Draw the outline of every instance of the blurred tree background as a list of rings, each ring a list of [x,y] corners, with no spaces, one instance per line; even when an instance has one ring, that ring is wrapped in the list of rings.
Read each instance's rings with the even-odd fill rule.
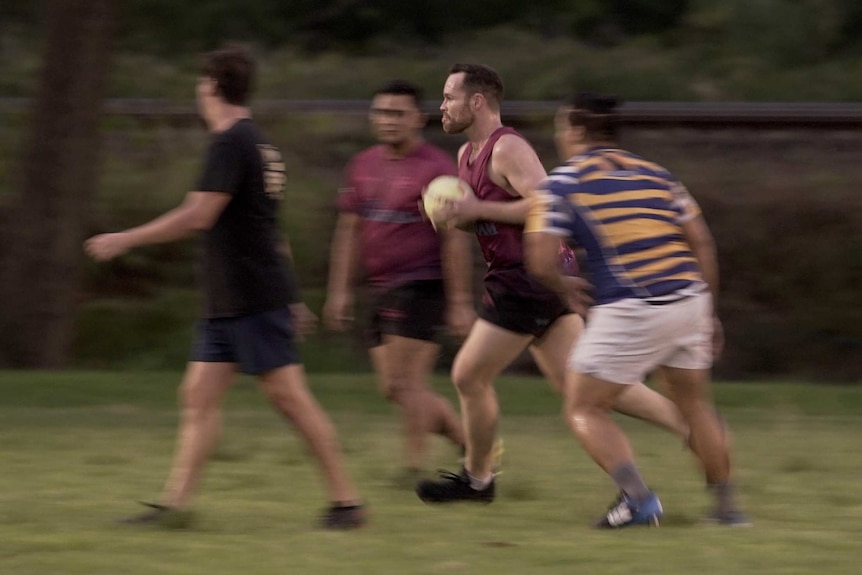
[[[617,92],[628,100],[709,101],[862,101],[862,4],[852,0],[542,0],[527,2],[479,0],[455,5],[434,0],[315,0],[230,2],[226,0],[126,0],[111,2],[111,31],[94,44],[91,30],[61,18],[68,44],[57,41],[57,15],[84,0],[36,0],[0,4],[0,98],[28,97],[42,103],[28,110],[7,107],[0,123],[0,258],[7,292],[14,285],[18,297],[0,299],[0,361],[6,365],[175,368],[183,364],[197,303],[193,287],[192,242],[143,249],[105,267],[86,263],[77,247],[86,235],[139,223],[177,204],[194,179],[208,137],[198,124],[181,115],[104,116],[100,143],[74,144],[88,127],[61,119],[98,110],[98,96],[191,102],[199,53],[231,39],[254,45],[260,60],[259,96],[271,99],[366,98],[381,82],[400,76],[422,85],[432,105],[451,62],[471,60],[493,64],[504,76],[509,100],[558,100],[576,87]],[[651,129],[628,129],[623,144],[666,165],[686,182],[701,202],[719,242],[729,346],[717,370],[727,378],[791,374],[827,380],[862,380],[862,310],[857,300],[862,284],[862,143],[853,131]],[[263,125],[284,152],[291,176],[283,226],[291,238],[308,300],[319,308],[334,217],[333,198],[344,162],[370,141],[363,117],[349,114],[314,113],[262,117]],[[365,357],[354,339],[322,333],[305,344],[311,370],[354,369]],[[521,125],[549,167],[554,164],[550,117],[539,115]],[[50,237],[63,262],[20,258],[40,235]],[[83,101],[70,86],[101,74],[106,83]],[[426,137],[454,152],[460,139],[443,137],[433,117]],[[89,184],[86,169],[64,177],[54,166],[90,167],[98,184]],[[51,164],[37,146],[41,142],[67,153]],[[23,224],[27,205],[39,224]],[[51,316],[32,301],[53,303]],[[43,170],[34,169],[33,157],[43,157]],[[70,59],[58,65],[57,47]],[[59,185],[71,177],[78,187]]]

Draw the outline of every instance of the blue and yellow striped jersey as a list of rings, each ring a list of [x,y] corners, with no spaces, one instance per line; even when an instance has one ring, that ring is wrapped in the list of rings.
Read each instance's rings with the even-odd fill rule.
[[[675,292],[693,290],[700,291],[704,287],[697,263],[684,237],[681,224],[700,215],[700,208],[685,188],[666,169],[622,149],[607,147],[595,147],[552,171],[539,190],[528,218],[526,232],[546,232],[566,238],[572,244],[584,248],[587,254],[586,266],[596,290],[594,295],[597,305],[628,298],[654,299],[658,301]]]

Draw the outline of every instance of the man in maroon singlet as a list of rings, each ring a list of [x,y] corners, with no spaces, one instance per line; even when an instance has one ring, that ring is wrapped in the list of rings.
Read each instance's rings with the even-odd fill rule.
[[[444,87],[441,109],[443,130],[451,134],[464,133],[468,139],[458,152],[459,177],[470,184],[475,193],[449,205],[449,215],[454,225],[474,230],[488,266],[485,278],[485,293],[478,319],[456,357],[452,371],[452,379],[459,395],[467,445],[465,466],[460,473],[443,473],[440,480],[419,482],[416,491],[422,500],[432,503],[468,500],[490,503],[494,497],[493,445],[495,440],[499,409],[493,385],[495,378],[527,348],[555,389],[563,391],[567,357],[583,327],[583,320],[562,301],[561,295],[547,289],[531,278],[524,266],[522,247],[523,228],[529,208],[529,197],[547,176],[544,168],[530,144],[516,130],[502,125],[500,111],[504,86],[498,73],[485,65],[456,64],[451,69]],[[667,398],[640,383],[635,383],[616,401],[615,410],[658,424],[684,436],[688,432],[677,409]]]
[[[356,155],[348,166],[338,200],[339,216],[331,250],[330,277],[323,318],[332,329],[345,330],[353,308],[353,273],[360,262],[372,294],[368,332],[369,353],[384,396],[400,409],[405,431],[406,478],[413,485],[425,460],[428,433],[438,433],[463,449],[464,441],[460,418],[447,400],[434,392],[429,381],[440,347],[436,340],[444,326],[463,339],[475,318],[471,293],[470,235],[454,228],[439,236],[418,209],[424,188],[437,176],[456,174],[455,164],[447,153],[423,141],[422,132],[427,118],[421,111],[421,96],[416,86],[397,80],[380,89],[373,97],[369,119],[378,144]]]

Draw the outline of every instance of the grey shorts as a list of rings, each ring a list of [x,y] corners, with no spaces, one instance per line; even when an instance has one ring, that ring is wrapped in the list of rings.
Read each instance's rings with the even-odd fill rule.
[[[639,382],[656,367],[663,366],[685,369],[709,369],[712,365],[712,296],[706,292],[685,297],[675,302],[656,305],[641,299],[626,299],[591,308],[586,326],[575,346],[569,361],[569,368],[612,383],[630,384]]]

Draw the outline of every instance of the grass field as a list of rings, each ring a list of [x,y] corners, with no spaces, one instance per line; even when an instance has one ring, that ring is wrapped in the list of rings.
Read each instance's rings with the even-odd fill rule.
[[[134,501],[157,495],[171,456],[176,415],[172,400],[176,373],[54,373],[0,372],[0,575],[93,574],[460,574],[590,573],[607,574],[857,574],[862,558],[862,494],[859,489],[862,388],[770,383],[724,383],[716,386],[717,400],[735,433],[742,502],[756,523],[751,529],[721,529],[696,523],[709,504],[692,461],[677,439],[638,422],[623,421],[636,445],[644,473],[663,501],[667,514],[662,528],[599,533],[586,527],[614,496],[614,488],[572,440],[558,416],[558,402],[541,380],[510,377],[499,382],[507,458],[494,505],[430,508],[389,483],[398,470],[399,435],[395,419],[374,390],[370,376],[315,376],[312,385],[337,422],[354,475],[371,507],[372,524],[359,532],[335,533],[315,529],[313,520],[324,503],[315,472],[298,441],[245,380],[229,398],[225,441],[209,471],[199,500],[195,527],[181,532],[116,526],[113,519],[137,511]],[[451,467],[456,456],[441,442],[435,445],[435,464]],[[437,387],[452,394],[443,378]]]

